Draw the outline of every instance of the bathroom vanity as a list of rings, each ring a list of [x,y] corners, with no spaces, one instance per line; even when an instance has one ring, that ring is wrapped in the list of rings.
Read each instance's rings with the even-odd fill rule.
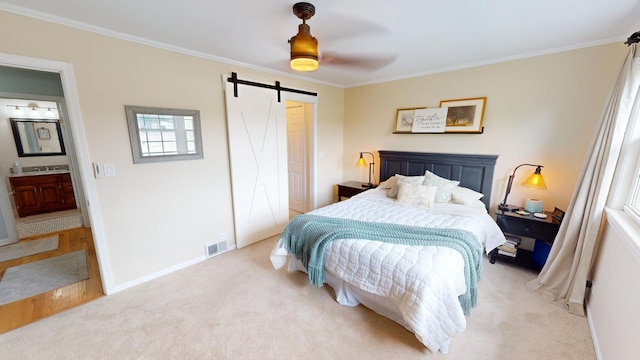
[[[15,203],[19,217],[72,209],[76,209],[76,202],[70,175],[69,170],[50,170],[48,171],[41,171],[27,172],[20,174],[12,174],[9,178]]]

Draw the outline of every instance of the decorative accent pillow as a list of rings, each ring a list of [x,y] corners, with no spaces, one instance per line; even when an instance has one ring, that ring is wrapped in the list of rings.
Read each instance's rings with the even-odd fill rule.
[[[388,189],[392,188],[395,184],[396,180],[395,176],[393,176],[389,178],[381,183],[380,183],[378,187],[384,189]]]
[[[451,202],[451,197],[453,190],[459,183],[459,181],[451,180],[440,177],[427,170],[425,173],[424,185],[429,186],[436,186],[437,188],[435,196],[435,203],[446,203]]]
[[[408,204],[426,207],[433,207],[437,187],[433,186],[415,185],[414,184],[401,182],[399,186],[397,197],[397,202]]]
[[[399,185],[401,183],[409,183],[415,185],[422,185],[425,179],[425,176],[406,176],[397,174],[394,176],[396,180],[394,184],[388,192],[387,196],[395,199],[397,196]]]
[[[456,186],[453,190],[451,197],[452,197],[451,203],[469,205],[473,205],[485,195],[483,194],[464,187]]]

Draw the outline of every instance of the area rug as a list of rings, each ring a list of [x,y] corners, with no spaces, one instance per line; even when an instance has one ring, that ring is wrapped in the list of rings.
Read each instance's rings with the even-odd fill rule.
[[[22,242],[4,246],[0,246],[0,262],[6,261],[37,254],[48,251],[54,250],[58,248],[58,235],[53,236],[41,239]]]
[[[84,226],[81,213],[76,211],[66,211],[60,213],[63,215],[55,216],[47,216],[42,218],[38,215],[33,219],[20,219],[16,221],[16,229],[19,238],[23,238],[28,237],[75,228]]]
[[[75,252],[47,259],[8,268],[0,282],[0,305],[10,303],[51,290],[65,286],[88,278],[88,274],[85,251],[80,250]]]

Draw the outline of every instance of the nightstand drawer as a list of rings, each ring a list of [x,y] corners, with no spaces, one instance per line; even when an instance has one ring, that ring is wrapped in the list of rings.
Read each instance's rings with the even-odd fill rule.
[[[359,189],[349,187],[345,187],[340,189],[340,196],[347,197],[351,197],[360,193],[366,189],[361,188]]]
[[[349,198],[362,192],[369,189],[369,187],[365,187],[366,184],[364,183],[352,181],[349,181],[344,183],[338,184],[338,200],[340,201],[343,196]]]
[[[512,216],[508,217],[506,216],[498,215],[496,221],[500,228],[506,233],[534,238],[544,241],[551,242],[554,240],[559,228],[558,224],[542,221],[538,221],[524,218],[520,219]]]

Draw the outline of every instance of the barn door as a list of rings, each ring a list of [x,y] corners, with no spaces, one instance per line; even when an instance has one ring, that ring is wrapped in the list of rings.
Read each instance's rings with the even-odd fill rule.
[[[238,85],[238,96],[234,97],[234,84],[225,81],[229,148],[230,156],[236,247],[240,248],[280,233],[288,221],[287,147],[286,142],[286,118],[285,101],[278,102],[277,92],[271,89],[242,85]]]

